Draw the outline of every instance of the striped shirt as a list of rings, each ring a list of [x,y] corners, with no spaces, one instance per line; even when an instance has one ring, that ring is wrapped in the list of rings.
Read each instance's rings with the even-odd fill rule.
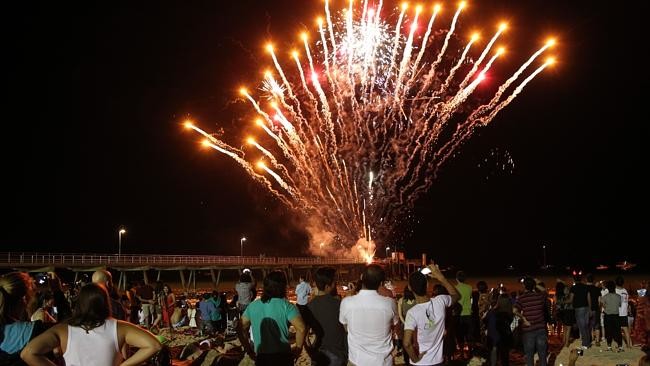
[[[544,315],[546,294],[545,293],[527,292],[518,297],[514,306],[519,309],[530,324],[529,326],[522,325],[522,332],[529,332],[542,329],[546,329],[546,323]]]

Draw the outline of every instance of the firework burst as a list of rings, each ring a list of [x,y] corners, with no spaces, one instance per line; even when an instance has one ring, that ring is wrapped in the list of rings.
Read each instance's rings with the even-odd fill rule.
[[[331,11],[329,1],[325,0],[325,17],[318,18],[314,41],[306,32],[300,35],[300,48],[291,51],[289,57],[278,59],[278,51],[271,43],[265,46],[274,70],[265,71],[258,96],[242,87],[240,96],[249,102],[257,115],[255,137],[248,138],[247,148],[239,149],[204,131],[191,121],[186,121],[185,126],[205,136],[204,144],[231,158],[283,203],[306,218],[306,228],[312,235],[312,251],[316,253],[342,251],[370,261],[374,254],[375,240],[385,240],[395,233],[402,217],[406,216],[416,200],[429,189],[439,168],[473,132],[476,127],[488,125],[500,110],[507,106],[537,74],[553,62],[550,58],[516,85],[519,79],[543,52],[553,45],[552,39],[533,53],[531,57],[502,84],[488,103],[479,106],[471,97],[492,66],[503,54],[504,50],[494,46],[508,27],[501,23],[481,51],[474,50],[480,37],[474,33],[465,43],[455,31],[465,5],[461,2],[455,9],[448,29],[436,29],[441,6],[409,8],[407,3],[395,9],[383,9],[383,0],[352,2],[338,13]]]

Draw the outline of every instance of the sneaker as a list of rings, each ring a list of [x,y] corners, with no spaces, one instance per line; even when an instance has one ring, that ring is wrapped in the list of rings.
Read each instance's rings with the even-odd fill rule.
[[[618,348],[617,352],[621,353],[619,352],[624,352],[624,349],[622,347],[618,347]]]

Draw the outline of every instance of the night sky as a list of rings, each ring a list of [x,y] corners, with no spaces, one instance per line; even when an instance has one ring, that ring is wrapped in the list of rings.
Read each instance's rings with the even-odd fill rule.
[[[5,213],[0,232],[1,250],[117,253],[117,229],[123,224],[128,231],[123,243],[124,253],[214,254],[239,255],[239,237],[246,235],[245,255],[305,255],[307,238],[290,214],[228,158],[199,148],[197,136],[182,130],[180,123],[189,115],[209,132],[223,127],[230,137],[244,132],[239,126],[242,110],[249,114],[250,106],[234,102],[240,84],[254,85],[261,79],[260,70],[270,64],[262,46],[269,39],[285,50],[298,41],[297,33],[305,27],[314,31],[313,19],[323,11],[320,0],[238,1],[181,1],[80,2],[25,2],[3,10],[3,69],[2,204]],[[503,69],[511,72],[550,35],[558,37],[557,66],[542,73],[489,127],[481,130],[441,172],[438,180],[413,211],[420,223],[406,229],[402,238],[389,245],[402,244],[411,258],[424,251],[441,263],[489,271],[507,266],[532,267],[540,264],[543,244],[548,245],[548,262],[559,265],[575,264],[587,267],[626,259],[650,267],[650,261],[639,254],[641,244],[647,246],[648,154],[642,145],[647,139],[647,117],[642,117],[641,88],[648,84],[647,60],[640,54],[647,51],[647,23],[639,19],[648,10],[609,2],[579,1],[471,1],[459,22],[461,33],[477,28],[490,35],[498,21],[508,18],[511,28],[503,38],[509,49]],[[448,7],[441,20],[449,24],[452,2],[442,2]],[[333,8],[344,2],[333,0]]]

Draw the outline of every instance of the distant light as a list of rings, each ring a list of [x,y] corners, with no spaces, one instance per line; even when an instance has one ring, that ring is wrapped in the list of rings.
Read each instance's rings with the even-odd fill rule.
[[[126,230],[124,229],[120,229],[119,232],[121,234],[125,234],[126,232]]]
[[[272,44],[270,43],[268,43],[265,48],[266,48],[266,50],[270,53],[272,53],[274,50],[274,48]]]
[[[459,9],[462,9],[466,7],[466,3],[465,1],[461,1],[459,4]]]
[[[499,30],[501,30],[502,31],[507,29],[508,28],[508,24],[505,22],[503,22],[499,24]]]
[[[556,43],[556,42],[555,38],[549,38],[546,43],[547,46],[550,47],[554,46]]]
[[[480,38],[480,34],[477,32],[476,32],[471,35],[471,41],[475,41],[479,39]]]
[[[194,126],[191,120],[187,120],[183,123],[184,127],[184,128],[189,129],[193,128]]]
[[[245,87],[241,87],[239,90],[239,92],[240,94],[245,96],[248,95],[248,91]]]
[[[435,4],[434,6],[434,10],[435,12],[439,12],[441,9],[441,4]]]
[[[550,57],[546,59],[546,64],[549,64],[547,65],[552,66],[556,61],[557,60],[553,57]]]

